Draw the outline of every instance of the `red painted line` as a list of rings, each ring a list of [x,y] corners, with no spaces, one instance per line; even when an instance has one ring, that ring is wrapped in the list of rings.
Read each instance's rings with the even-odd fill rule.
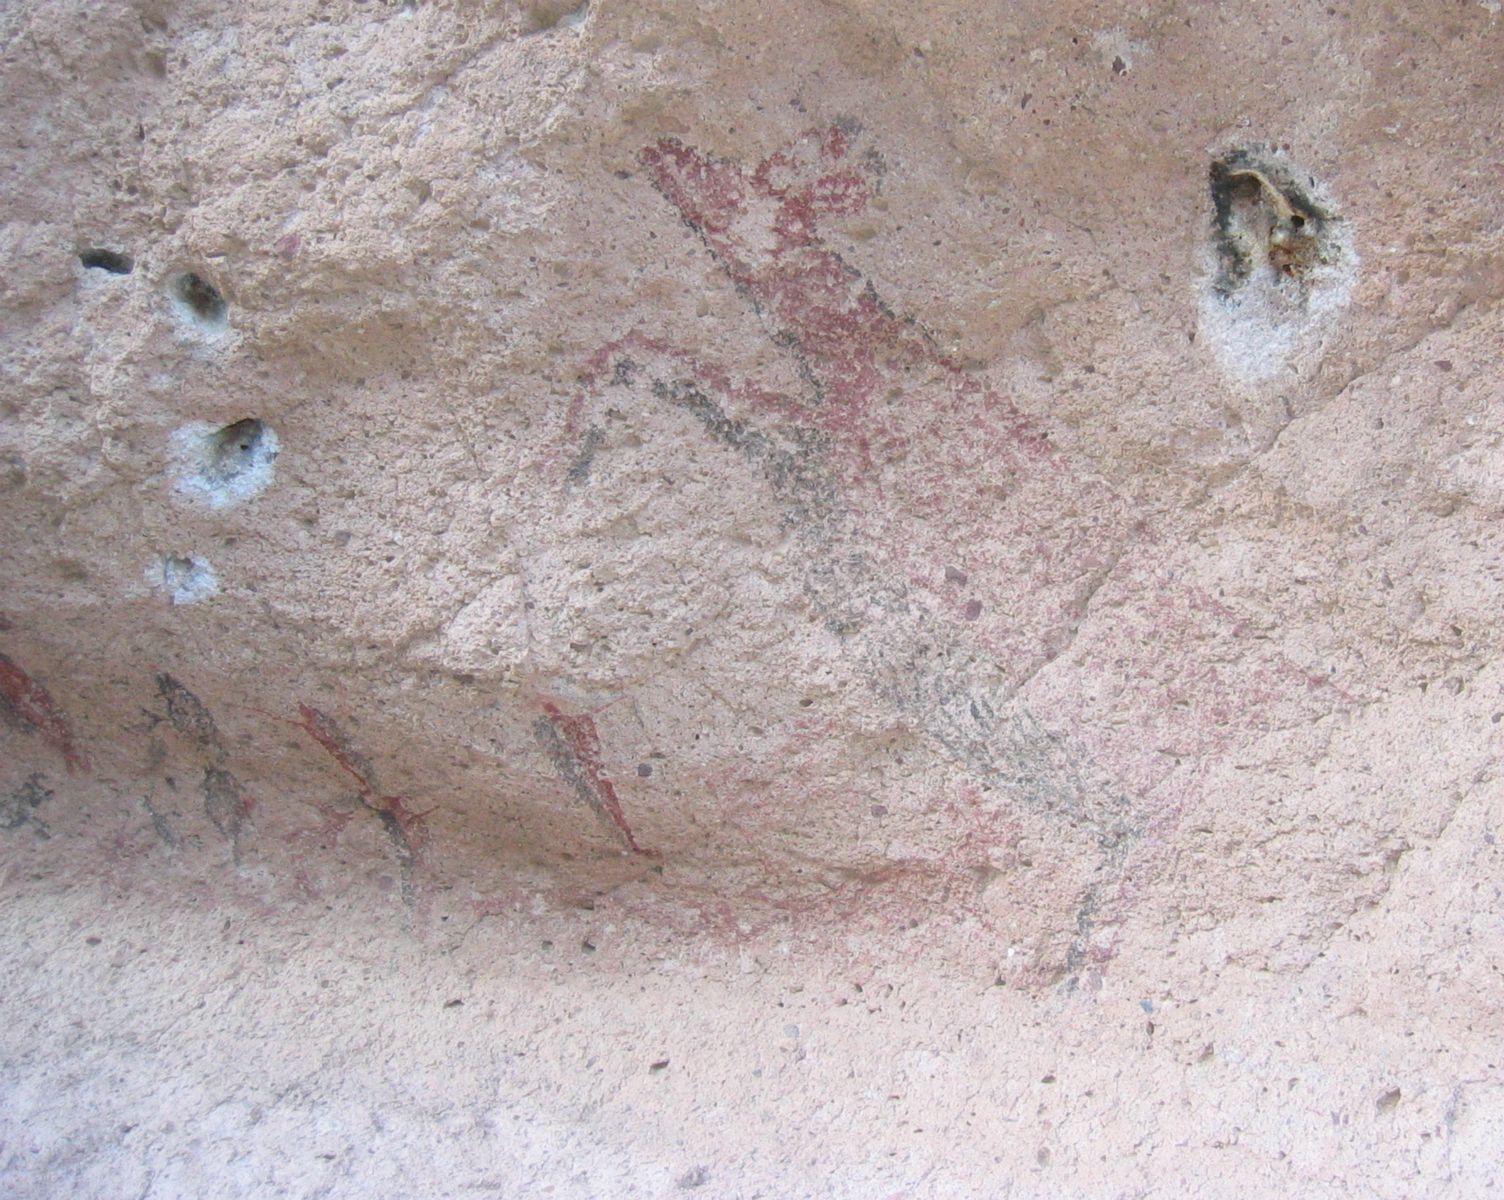
[[[299,725],[359,786],[362,800],[370,807],[388,812],[394,817],[408,839],[411,850],[416,855],[427,842],[428,835],[425,819],[429,812],[418,813],[411,811],[408,797],[380,794],[367,766],[362,765],[357,754],[332,719],[317,709],[300,702],[298,708],[300,718]]]
[[[873,406],[896,378],[924,364],[940,369],[955,390],[955,400],[985,405],[997,414],[1020,448],[1038,457],[1051,454],[1047,440],[1028,417],[968,375],[915,324],[891,312],[864,277],[826,244],[818,228],[824,218],[861,213],[875,193],[864,165],[845,162],[849,147],[845,133],[835,128],[811,133],[748,170],[732,161],[713,158],[668,137],[642,150],[639,157],[656,186],[704,241],[734,283],[795,341],[824,392],[823,425],[857,442],[880,415]]]
[[[318,710],[300,702],[298,707],[301,727],[328,753],[341,768],[354,778],[367,798],[375,795],[374,789],[363,771],[352,762],[342,736],[330,718]]]
[[[88,768],[87,758],[76,746],[71,729],[66,718],[45,688],[5,655],[0,654],[0,691],[11,710],[55,749],[63,758],[70,773]]]
[[[583,772],[602,809],[622,835],[628,847],[637,855],[650,855],[654,853],[639,846],[627,821],[613,782],[606,773],[601,758],[600,740],[593,716],[589,713],[565,714],[553,701],[541,700],[541,707],[565,743]]]

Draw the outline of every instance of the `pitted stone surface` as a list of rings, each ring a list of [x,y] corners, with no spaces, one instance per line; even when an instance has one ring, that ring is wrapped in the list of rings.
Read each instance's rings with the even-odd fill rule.
[[[51,0],[0,10],[7,169],[0,173],[0,919],[4,924],[0,1178],[11,1195],[1139,1196],[1488,1196],[1502,1184],[1500,759],[1504,757],[1504,319],[1504,18],[1489,4],[1385,6],[812,3],[82,3]]]

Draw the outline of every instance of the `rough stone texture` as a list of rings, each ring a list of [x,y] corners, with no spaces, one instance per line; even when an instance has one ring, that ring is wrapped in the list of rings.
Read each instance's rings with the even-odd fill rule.
[[[1489,1196],[1504,1188],[1504,785],[1504,386],[1504,23],[1498,4],[896,3],[867,0],[133,4],[46,0],[0,7],[4,275],[0,277],[0,1183],[21,1196]]]

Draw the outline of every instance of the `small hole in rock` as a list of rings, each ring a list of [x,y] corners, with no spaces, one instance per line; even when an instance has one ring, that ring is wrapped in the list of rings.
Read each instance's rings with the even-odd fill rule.
[[[191,555],[169,555],[163,557],[156,577],[167,596],[170,604],[176,606],[196,603],[214,596],[219,590],[218,580],[211,564],[205,560]]]
[[[174,297],[190,317],[200,324],[217,327],[223,326],[226,321],[228,305],[220,291],[212,284],[196,273],[186,271],[175,278],[172,285],[172,292]]]
[[[262,492],[271,482],[279,447],[276,432],[262,420],[246,418],[221,427],[198,422],[183,426],[174,432],[174,455],[181,471],[177,485],[179,491],[207,502],[211,507],[222,508],[248,499]]]
[[[1219,262],[1216,290],[1225,298],[1233,298],[1249,284],[1256,284],[1261,268],[1267,266],[1278,279],[1295,280],[1297,289],[1286,294],[1304,302],[1310,275],[1317,266],[1332,262],[1337,252],[1334,230],[1335,215],[1324,209],[1296,178],[1286,162],[1274,153],[1248,149],[1232,151],[1212,163],[1209,177],[1214,219],[1214,242]]]
[[[93,248],[81,251],[79,255],[80,263],[86,268],[103,270],[116,275],[130,274],[135,264],[130,256],[102,248]]]
[[[572,0],[536,0],[524,11],[527,22],[525,34],[538,34],[560,27],[578,26],[583,24],[588,14],[589,0],[577,3]]]
[[[262,422],[255,419],[243,419],[221,429],[213,435],[208,475],[221,482],[230,482],[258,464],[262,456],[261,452],[266,430]]]

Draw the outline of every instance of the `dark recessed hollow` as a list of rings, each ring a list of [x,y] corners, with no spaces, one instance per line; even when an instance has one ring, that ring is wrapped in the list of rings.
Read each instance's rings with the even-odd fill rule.
[[[176,276],[172,286],[173,294],[195,319],[205,324],[218,325],[225,323],[228,305],[219,290],[197,273],[186,272]]]
[[[1214,287],[1224,297],[1231,297],[1248,282],[1257,266],[1262,262],[1284,277],[1300,281],[1321,257],[1328,224],[1335,219],[1311,195],[1277,155],[1239,148],[1212,162],[1209,173],[1215,241],[1219,267]]]
[[[134,265],[132,258],[128,255],[102,248],[90,248],[80,252],[79,257],[80,263],[86,268],[103,270],[113,274],[122,275],[131,273]]]
[[[232,480],[255,463],[265,432],[264,424],[258,419],[243,419],[221,429],[212,437],[212,452],[211,475],[222,482]]]

